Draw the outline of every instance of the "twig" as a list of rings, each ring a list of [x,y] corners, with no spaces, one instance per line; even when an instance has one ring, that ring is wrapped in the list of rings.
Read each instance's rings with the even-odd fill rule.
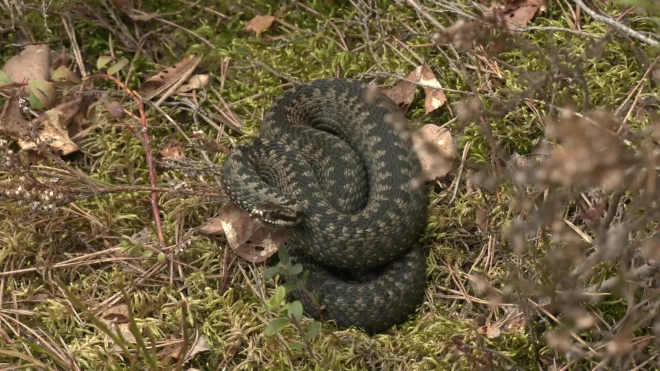
[[[544,26],[546,27],[538,26],[529,26],[521,29],[522,32],[529,31],[545,31],[564,32],[586,37],[598,39],[603,36],[582,31],[575,30],[567,28],[558,27],[554,27]]]
[[[630,271],[625,273],[625,275],[618,275],[606,280],[601,283],[590,286],[584,291],[588,293],[607,292],[612,291],[615,287],[625,279],[626,280],[636,281],[644,278],[656,273],[658,271],[658,267],[655,265],[649,264],[645,264],[641,266]]]
[[[412,0],[406,0],[406,2],[429,21],[434,26],[439,30],[437,31],[444,31],[445,27],[441,25],[438,21],[421,7],[416,1]]]
[[[598,14],[585,5],[581,0],[573,0],[582,10],[595,20],[606,24],[616,30],[629,36],[645,43],[652,46],[656,46],[660,45],[660,42],[647,37],[640,33],[606,16]]]
[[[150,185],[157,188],[157,181],[155,171],[155,166],[147,127],[146,118],[143,100],[138,93],[130,89],[115,77],[101,73],[88,76],[85,81],[97,78],[107,78],[114,82],[130,95],[137,104],[140,116],[141,132],[142,136],[141,140],[145,148],[145,152],[150,178]],[[151,197],[151,204],[156,226],[159,243],[161,249],[166,246],[160,214],[158,206],[158,193],[152,190]],[[139,139],[140,137],[131,126],[125,123],[125,126],[135,134]],[[166,257],[167,261],[170,259]]]

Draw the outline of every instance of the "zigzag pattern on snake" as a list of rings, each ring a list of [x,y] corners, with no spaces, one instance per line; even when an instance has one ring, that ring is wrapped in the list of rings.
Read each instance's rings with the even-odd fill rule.
[[[421,166],[414,150],[404,115],[392,101],[383,94],[356,80],[344,79],[323,79],[300,85],[284,93],[267,112],[257,139],[236,147],[224,162],[223,187],[233,201],[267,226],[287,229],[287,247],[292,260],[302,263],[309,275],[304,282],[306,290],[316,295],[323,308],[323,318],[336,321],[340,327],[355,326],[372,333],[383,331],[406,320],[422,302],[425,288],[425,253],[418,241],[426,219],[427,196],[420,178]],[[319,319],[319,314],[309,296],[295,289],[292,296],[302,301],[306,314]]]

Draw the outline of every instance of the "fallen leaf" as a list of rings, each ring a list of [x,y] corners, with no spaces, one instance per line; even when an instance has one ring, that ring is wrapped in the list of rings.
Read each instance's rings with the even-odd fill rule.
[[[52,80],[59,82],[71,82],[77,84],[79,84],[81,81],[80,77],[66,67],[66,66],[62,65],[55,70],[52,75]]]
[[[258,34],[264,30],[270,27],[276,18],[274,16],[266,15],[258,15],[246,23],[246,30],[251,33]]]
[[[21,98],[17,95],[13,95],[6,103],[2,113],[0,116],[0,131],[10,136],[15,139],[19,139],[28,137],[30,133],[29,126],[30,128],[30,122],[24,118],[21,112]]]
[[[0,84],[10,84],[12,81],[10,76],[5,72],[1,70],[0,71]]]
[[[176,93],[184,93],[199,89],[208,85],[210,80],[209,74],[196,74],[192,76],[176,90]]]
[[[176,159],[185,157],[184,149],[181,143],[175,139],[172,139],[168,141],[160,152],[163,158],[167,158]]]
[[[397,104],[407,106],[412,103],[418,84],[424,85],[423,89],[426,95],[425,102],[425,111],[427,114],[440,107],[445,104],[447,99],[441,86],[431,69],[425,65],[421,65],[414,70],[407,76],[405,81],[402,81],[392,88],[384,91],[385,94]]]
[[[104,67],[109,63],[115,60],[116,60],[116,58],[111,56],[101,56],[97,59],[96,67],[100,70]]]
[[[29,82],[28,87],[30,91],[31,95],[30,97],[31,101],[30,102],[32,106],[38,109],[45,108],[49,109],[53,107],[56,101],[56,91],[54,85],[50,82],[40,79],[34,79]],[[42,106],[40,106],[32,100],[32,96],[34,96]]]
[[[446,103],[447,99],[441,86],[430,68],[424,65],[425,66],[421,66],[421,77],[419,82],[425,85],[424,90],[426,95],[425,102],[425,113],[427,114],[442,106]]]
[[[408,81],[402,81],[390,89],[385,90],[382,92],[386,95],[396,103],[400,105],[408,106],[412,103],[417,87],[417,85],[412,82]],[[418,82],[420,75],[420,68],[417,68],[405,78],[408,80]]]
[[[36,79],[49,80],[50,58],[50,48],[46,45],[41,44],[39,45],[27,45],[21,53],[9,59],[1,69],[10,76],[12,81],[17,82],[28,82]]]
[[[189,55],[174,65],[162,70],[143,83],[138,90],[138,92],[145,100],[149,100],[154,97],[158,96],[164,92],[182,78],[199,64],[200,58],[194,55]],[[184,84],[189,83],[196,83],[188,78]]]
[[[514,30],[525,26],[540,13],[547,11],[547,0],[520,0],[516,1],[513,1],[502,4],[494,5],[492,11],[501,15],[506,22],[507,28],[511,30]]]
[[[208,235],[224,235],[230,248],[238,255],[244,259],[251,262],[256,263],[264,261],[277,252],[280,245],[286,241],[286,233],[282,230],[275,230],[266,227],[252,219],[248,213],[232,203],[222,209],[219,217],[210,219],[204,225],[200,227],[200,233]]]
[[[124,58],[120,58],[116,63],[106,69],[108,70],[106,71],[108,75],[113,75],[117,73],[122,69],[129,64],[129,63],[128,59]]]
[[[111,307],[102,312],[101,318],[109,323],[124,323],[128,322],[129,318],[129,312],[127,304],[119,304]]]
[[[187,352],[184,359],[184,364],[197,354],[203,352],[210,351],[211,349],[207,341],[203,335],[196,337],[192,345],[188,344]],[[183,349],[182,348],[183,343],[181,341],[180,345],[176,346],[169,354],[170,357],[176,360],[178,360]]]
[[[79,135],[85,128],[89,126],[89,121],[87,115],[87,111],[90,105],[96,101],[96,98],[92,96],[84,96],[78,105],[72,105],[72,114],[69,120],[65,120],[68,134],[69,136],[76,145],[80,146],[80,143],[84,138]],[[61,108],[62,112],[66,110]],[[77,99],[73,101],[79,100]]]
[[[494,339],[500,336],[501,332],[500,328],[497,326],[492,325],[494,326],[487,326],[486,331],[486,337],[490,339]]]
[[[444,176],[452,169],[454,160],[457,156],[451,135],[448,129],[431,124],[427,124],[412,134],[414,148],[417,153],[420,160],[425,181],[431,181]]]
[[[38,131],[42,140],[47,140],[52,139],[51,147],[55,149],[61,149],[63,154],[67,154],[76,151],[78,147],[71,139],[84,129],[83,128],[87,122],[86,113],[88,107],[95,99],[92,97],[79,97],[71,101],[64,103],[48,111],[40,116],[34,123],[39,128]],[[34,143],[28,142],[28,136],[32,123],[22,119],[16,120],[15,112],[12,114],[14,127],[7,127],[7,133],[27,146],[22,149],[29,150],[35,147]],[[20,129],[15,125],[21,125]],[[83,140],[78,138],[77,141]]]
[[[71,141],[65,126],[65,116],[61,110],[54,108],[47,111],[36,120],[34,124],[36,126],[39,140],[47,143],[53,149],[58,151],[63,155],[67,155],[78,150],[77,145]],[[37,146],[35,142],[31,140],[18,139],[19,146],[24,150],[28,150],[35,149]]]
[[[136,342],[135,336],[133,334],[130,330],[131,323],[121,323],[119,324],[114,324],[111,326],[116,334],[121,335],[125,341],[131,344],[135,344]],[[122,352],[122,348],[118,345],[114,343],[113,349],[118,352]],[[113,342],[112,338],[108,337],[107,337],[108,341]]]

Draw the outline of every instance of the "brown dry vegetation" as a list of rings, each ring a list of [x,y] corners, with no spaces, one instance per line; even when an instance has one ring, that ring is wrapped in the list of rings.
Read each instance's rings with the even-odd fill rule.
[[[660,123],[658,113],[660,19],[656,0],[606,2],[581,0],[480,2],[462,1],[187,1],[5,1],[0,1],[0,63],[38,46],[53,55],[29,53],[0,75],[0,266],[0,369],[121,370],[192,369],[443,370],[647,370],[659,368],[660,299],[658,295]],[[222,161],[235,143],[255,137],[263,114],[277,96],[298,82],[332,76],[351,77],[379,85],[403,105],[412,127],[443,127],[433,132],[443,144],[436,158],[456,152],[455,158],[441,162],[429,189],[430,209],[423,240],[428,249],[426,302],[407,323],[373,337],[354,329],[338,329],[328,322],[319,329],[309,318],[283,323],[280,282],[267,268],[277,262],[277,254],[265,262],[256,250],[234,251],[215,223],[227,201],[219,186]]]

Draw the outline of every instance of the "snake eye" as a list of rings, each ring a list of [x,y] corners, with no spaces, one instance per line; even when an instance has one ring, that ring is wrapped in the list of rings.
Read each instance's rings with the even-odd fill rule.
[[[256,205],[250,214],[258,219],[265,224],[274,228],[285,228],[292,227],[300,223],[302,214],[294,208],[287,208],[277,205],[271,204],[269,205]]]

